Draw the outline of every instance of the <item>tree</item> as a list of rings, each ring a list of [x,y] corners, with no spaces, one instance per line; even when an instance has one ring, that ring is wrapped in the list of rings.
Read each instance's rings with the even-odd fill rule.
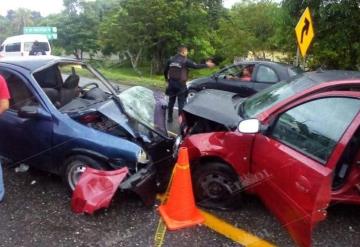
[[[358,24],[360,20],[360,0],[319,0],[311,1],[283,0],[282,7],[288,16],[285,20],[285,26],[288,27],[284,34],[291,33],[305,8],[309,7],[311,11],[315,30],[315,37],[308,53],[308,63],[311,68],[316,68],[320,66],[335,69],[356,69],[359,63],[360,49],[360,28]],[[295,38],[293,35],[290,40]]]
[[[274,41],[277,35],[277,30],[279,21],[278,16],[281,16],[281,10],[279,6],[271,1],[262,1],[256,2],[248,1],[244,1],[235,5],[230,11],[227,17],[222,19],[218,33],[221,38],[222,36],[222,45],[219,51],[223,56],[227,58],[227,62],[230,62],[235,56],[246,56],[250,50],[256,57],[264,57],[263,51],[275,50],[278,49]]]
[[[78,59],[83,59],[83,52],[88,52],[92,53],[96,52],[99,48],[97,42],[97,32],[100,21],[100,17],[96,7],[97,7],[95,2],[90,2],[75,0],[64,0],[65,9],[62,14],[62,16],[58,19],[59,23],[56,25],[58,28],[58,44],[64,48],[67,53],[71,53]]]
[[[126,54],[130,59],[135,70],[142,56],[152,61],[153,66],[157,72],[161,72],[164,64],[167,57],[174,53],[176,47],[180,44],[186,44],[195,49],[194,57],[204,56],[208,56],[214,53],[210,40],[211,33],[208,26],[208,8],[204,1],[186,0],[188,1],[176,0],[122,0],[110,15],[107,16],[101,26],[101,36],[105,38],[101,42],[102,49],[105,51],[113,51],[120,54]]]

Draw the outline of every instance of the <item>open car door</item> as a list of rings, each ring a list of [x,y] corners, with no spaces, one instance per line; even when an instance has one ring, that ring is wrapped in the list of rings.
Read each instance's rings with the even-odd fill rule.
[[[266,178],[258,183],[254,189],[267,206],[279,219],[299,246],[311,246],[312,231],[316,223],[326,218],[326,209],[330,202],[334,167],[329,165],[335,157],[337,152],[333,152],[339,144],[341,138],[360,110],[360,99],[327,94],[326,97],[312,99],[306,102],[302,101],[297,105],[288,109],[279,115],[270,132],[265,135],[261,133],[257,134],[254,143],[252,158],[252,172],[255,176],[258,173],[267,174]]]

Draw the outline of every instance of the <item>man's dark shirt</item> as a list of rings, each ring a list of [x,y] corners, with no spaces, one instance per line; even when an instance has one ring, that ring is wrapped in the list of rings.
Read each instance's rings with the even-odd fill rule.
[[[164,76],[166,81],[170,79],[177,80],[181,82],[186,82],[188,78],[188,74],[189,68],[195,69],[208,68],[207,64],[198,64],[187,58],[179,54],[177,54],[169,59],[166,65],[164,72]]]

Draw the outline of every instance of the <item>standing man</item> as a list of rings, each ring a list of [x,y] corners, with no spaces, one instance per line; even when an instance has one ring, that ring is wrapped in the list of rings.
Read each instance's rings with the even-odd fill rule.
[[[0,75],[0,115],[9,108],[9,99],[10,97],[6,82],[4,78]],[[1,159],[0,161],[0,202],[3,200],[5,192],[3,180],[3,177],[1,163]],[[1,136],[1,132],[0,130],[0,134]]]
[[[167,63],[164,73],[165,80],[168,82],[166,93],[169,97],[168,110],[168,121],[170,124],[173,120],[173,108],[177,97],[178,100],[178,110],[179,115],[185,105],[187,93],[186,83],[188,76],[189,68],[197,69],[206,68],[210,68],[216,65],[208,60],[205,64],[197,64],[191,60],[187,58],[188,52],[187,47],[182,45],[178,47],[178,54],[170,58]]]

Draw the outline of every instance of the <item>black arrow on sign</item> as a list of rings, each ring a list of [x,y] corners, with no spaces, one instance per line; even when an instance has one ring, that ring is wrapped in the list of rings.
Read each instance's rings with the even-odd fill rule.
[[[304,26],[302,30],[301,37],[301,42],[299,43],[303,43],[303,40],[304,32],[307,36],[310,25],[310,22],[306,17],[304,21]]]

